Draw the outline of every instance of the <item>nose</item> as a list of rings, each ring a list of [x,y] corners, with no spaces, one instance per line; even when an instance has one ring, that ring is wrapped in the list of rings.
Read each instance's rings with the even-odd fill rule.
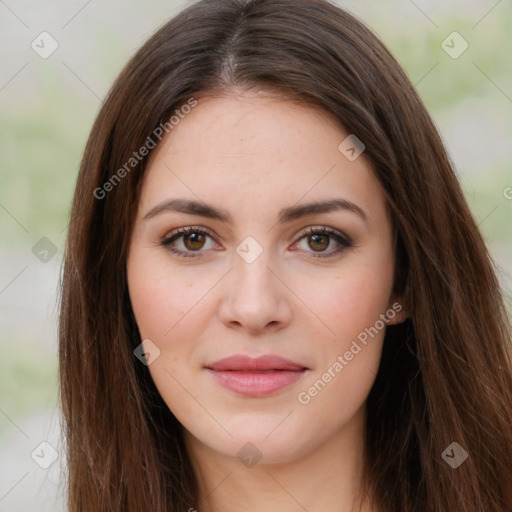
[[[221,321],[230,328],[256,335],[261,333],[276,331],[284,328],[290,323],[293,315],[291,300],[292,292],[282,283],[287,281],[274,270],[275,265],[271,262],[265,250],[256,260],[249,263],[235,253],[234,258],[234,268],[229,274],[228,279],[224,280],[219,315]]]

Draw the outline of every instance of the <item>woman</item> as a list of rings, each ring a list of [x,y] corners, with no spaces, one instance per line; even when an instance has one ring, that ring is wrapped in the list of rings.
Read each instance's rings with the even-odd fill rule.
[[[438,133],[409,80],[379,40],[353,16],[322,0],[218,0],[196,2],[162,27],[131,59],[113,86],[91,131],[77,181],[64,266],[60,330],[60,384],[68,452],[69,511],[135,511],[328,510],[376,512],[512,511],[512,373],[509,324],[492,261],[466,203]]]

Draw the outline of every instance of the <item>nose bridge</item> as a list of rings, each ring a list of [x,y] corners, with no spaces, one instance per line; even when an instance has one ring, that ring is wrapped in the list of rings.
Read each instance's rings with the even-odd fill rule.
[[[256,332],[262,329],[268,324],[286,324],[291,317],[290,304],[286,297],[286,289],[274,274],[274,264],[272,260],[272,251],[266,249],[252,237],[247,237],[236,248],[233,260],[233,268],[230,279],[226,282],[228,289],[223,298],[221,308],[221,319],[224,323],[241,325],[251,332]]]
[[[273,265],[271,260],[272,251],[261,244],[252,236],[247,236],[236,248],[236,254],[234,258],[234,278],[236,291],[249,296],[254,295],[255,299],[260,295],[265,295],[269,293],[274,299],[279,291],[277,288],[278,283],[270,269]]]

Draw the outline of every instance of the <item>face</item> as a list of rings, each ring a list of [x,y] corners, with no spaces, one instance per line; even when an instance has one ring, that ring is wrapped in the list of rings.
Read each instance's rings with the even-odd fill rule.
[[[260,91],[199,98],[196,106],[180,120],[152,156],[144,181],[131,240],[127,265],[130,298],[153,379],[163,399],[182,425],[188,442],[234,458],[252,450],[269,463],[293,461],[346,431],[359,416],[378,370],[387,315],[388,323],[399,322],[401,306],[391,297],[394,264],[391,226],[382,191],[363,154],[354,160],[354,152],[338,149],[348,135],[326,111],[280,99],[269,92]]]

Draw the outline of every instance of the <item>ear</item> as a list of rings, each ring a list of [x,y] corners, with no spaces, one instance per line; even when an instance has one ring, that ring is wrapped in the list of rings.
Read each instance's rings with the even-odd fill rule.
[[[391,298],[389,302],[388,307],[385,314],[388,318],[387,325],[394,325],[399,324],[405,321],[409,316],[408,309],[404,305],[401,298]]]

